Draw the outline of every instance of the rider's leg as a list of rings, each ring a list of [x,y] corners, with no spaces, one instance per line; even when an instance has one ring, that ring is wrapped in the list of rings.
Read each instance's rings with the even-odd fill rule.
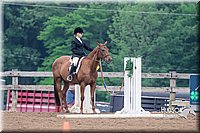
[[[80,57],[74,57],[73,60],[74,66],[77,67],[78,62],[79,58]]]
[[[67,78],[68,81],[72,81],[72,76],[74,69],[74,63],[72,63],[70,67],[69,72]]]
[[[69,71],[67,78],[68,81],[72,81],[72,75],[76,66],[77,66],[78,60],[80,58],[76,57],[73,57],[72,61],[72,65],[71,63]]]

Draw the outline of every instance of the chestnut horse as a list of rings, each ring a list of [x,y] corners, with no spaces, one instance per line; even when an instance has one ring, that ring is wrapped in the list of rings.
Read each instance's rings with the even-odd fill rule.
[[[53,76],[54,80],[54,92],[56,104],[56,106],[59,106],[58,111],[64,112],[63,111],[69,112],[66,101],[66,93],[68,89],[70,84],[78,84],[80,85],[81,93],[81,102],[80,113],[84,113],[83,112],[84,90],[87,85],[90,85],[91,93],[91,101],[93,113],[97,113],[95,112],[94,99],[94,93],[96,86],[96,81],[98,74],[96,69],[99,64],[102,58],[108,65],[112,60],[112,59],[110,55],[109,54],[109,50],[106,46],[107,42],[103,43],[105,44],[99,44],[98,42],[98,46],[88,55],[82,60],[80,68],[76,76],[73,73],[73,80],[68,82],[67,77],[68,73],[68,69],[70,65],[70,56],[62,56],[56,59],[52,65]],[[63,90],[61,90],[62,81],[64,81],[64,85]],[[63,108],[62,104],[63,106],[64,104],[64,110]]]

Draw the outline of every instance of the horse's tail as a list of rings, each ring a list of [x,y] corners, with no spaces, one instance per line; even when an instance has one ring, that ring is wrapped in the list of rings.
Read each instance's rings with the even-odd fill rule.
[[[56,85],[56,81],[54,79],[54,95],[55,101],[57,106],[60,106],[60,102],[58,92]]]

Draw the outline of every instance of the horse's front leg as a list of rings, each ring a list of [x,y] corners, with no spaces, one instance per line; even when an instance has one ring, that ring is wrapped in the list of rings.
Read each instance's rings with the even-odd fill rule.
[[[91,102],[93,113],[96,113],[95,109],[94,100],[94,95],[96,86],[96,82],[95,82],[91,84],[90,83],[90,88],[91,98]]]
[[[60,89],[59,88],[58,92],[60,103],[60,107],[59,108],[60,112],[63,112],[63,105],[62,107],[63,103],[63,99],[62,90]]]
[[[85,87],[85,83],[82,82],[80,85],[81,93],[81,102],[80,113],[83,114],[83,107],[84,95]]]

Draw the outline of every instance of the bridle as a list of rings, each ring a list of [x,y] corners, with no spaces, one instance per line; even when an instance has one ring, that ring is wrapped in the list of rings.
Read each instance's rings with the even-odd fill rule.
[[[99,46],[98,51],[99,52],[100,52],[100,53],[102,57],[101,59],[105,59],[107,56],[111,56],[109,54],[103,55],[103,53],[101,49],[100,48]],[[97,54],[98,54],[98,53],[97,53]]]
[[[99,46],[98,47],[98,51],[96,53],[96,59],[92,59],[95,60],[97,62],[103,61],[101,60],[104,59],[108,56],[111,56],[109,54],[103,55],[103,53]],[[99,59],[97,59],[99,53],[99,51],[102,57]]]

